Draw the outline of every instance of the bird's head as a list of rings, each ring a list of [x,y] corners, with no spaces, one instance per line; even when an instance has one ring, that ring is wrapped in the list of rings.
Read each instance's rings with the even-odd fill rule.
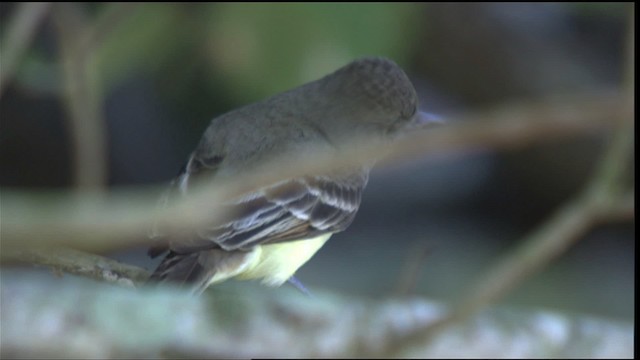
[[[382,138],[389,138],[407,129],[437,121],[434,117],[418,111],[418,98],[413,85],[403,70],[394,62],[388,59],[379,57],[366,57],[354,61],[317,81],[316,85],[320,92],[327,101],[322,103],[327,112],[326,116],[318,118],[321,122],[318,126],[325,128],[331,137],[344,137],[348,139],[355,135],[369,137],[374,136]]]

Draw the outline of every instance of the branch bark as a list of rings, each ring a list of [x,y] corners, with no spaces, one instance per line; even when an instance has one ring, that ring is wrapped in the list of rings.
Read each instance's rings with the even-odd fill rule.
[[[431,324],[447,310],[443,305],[421,299],[385,300],[380,301],[315,292],[313,297],[304,296],[293,289],[270,292],[255,286],[228,285],[221,293],[218,286],[199,297],[189,296],[175,289],[163,288],[132,290],[68,278],[54,282],[34,274],[3,272],[1,323],[1,358],[25,357],[94,358],[271,358],[293,357],[318,358],[374,356],[382,359],[388,343]],[[395,354],[399,358],[484,357],[554,358],[597,357],[628,358],[633,357],[634,339],[633,324],[581,316],[566,316],[551,312],[496,309],[482,312],[466,323],[450,327],[430,343],[418,343]]]
[[[106,257],[72,249],[56,247],[58,248],[37,249],[10,251],[6,254],[3,254],[3,260],[10,262],[22,262],[50,267],[56,273],[62,272],[87,277],[96,280],[133,288],[145,283],[150,274],[147,270],[134,266],[122,263]]]

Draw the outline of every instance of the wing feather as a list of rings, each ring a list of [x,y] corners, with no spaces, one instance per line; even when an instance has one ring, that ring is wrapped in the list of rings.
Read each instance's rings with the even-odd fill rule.
[[[367,172],[360,169],[346,174],[342,174],[331,177],[306,177],[281,182],[251,194],[251,201],[238,201],[229,205],[229,213],[233,215],[224,222],[199,232],[200,237],[211,241],[226,250],[246,249],[259,244],[274,243],[317,236],[324,233],[342,231],[351,223],[360,204],[361,192],[367,181]]]
[[[185,254],[210,249],[221,248],[228,251],[237,250],[247,250],[257,245],[282,242],[319,236],[325,233],[342,231],[351,223],[360,204],[362,190],[368,179],[368,168],[356,168],[324,176],[308,176],[280,182],[240,197],[224,205],[227,216],[204,229],[197,230],[195,238],[184,241],[172,241],[167,248],[176,253]],[[173,186],[182,194],[187,193],[189,183],[194,176],[198,176],[207,167],[202,165],[205,161],[195,159],[193,154],[190,160],[179,175]],[[160,253],[156,245],[153,251],[154,256]]]

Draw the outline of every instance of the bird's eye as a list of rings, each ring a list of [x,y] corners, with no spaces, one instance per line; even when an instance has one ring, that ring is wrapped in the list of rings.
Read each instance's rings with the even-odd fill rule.
[[[192,172],[196,172],[205,169],[209,169],[216,168],[223,161],[224,157],[220,155],[215,155],[215,156],[203,158],[197,157],[192,158],[189,164],[189,170]]]
[[[213,167],[217,167],[224,159],[225,158],[221,155],[216,155],[209,157],[200,159],[201,162],[204,166],[212,168]]]
[[[409,109],[405,109],[402,113],[402,117],[406,119],[410,119],[414,117],[418,110],[417,106],[415,106]]]

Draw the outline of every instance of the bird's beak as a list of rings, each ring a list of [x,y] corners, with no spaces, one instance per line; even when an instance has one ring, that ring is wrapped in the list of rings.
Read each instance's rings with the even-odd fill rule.
[[[444,124],[443,118],[435,114],[424,112],[419,110],[409,124],[407,124],[407,130],[415,130],[419,129],[428,128]]]

